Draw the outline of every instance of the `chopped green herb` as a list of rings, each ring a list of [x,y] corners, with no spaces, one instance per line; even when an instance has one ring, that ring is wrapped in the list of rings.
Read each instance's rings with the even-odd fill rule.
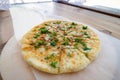
[[[49,31],[44,27],[43,27],[38,30],[40,30],[42,34],[49,33]]]
[[[35,48],[39,48],[41,46],[39,45],[44,45],[45,43],[45,41],[40,41],[36,43]]]
[[[87,32],[83,32],[84,35],[88,35],[88,33]]]
[[[87,34],[86,38],[90,38],[89,34],[88,36]]]
[[[51,44],[51,46],[56,46],[56,42],[54,41],[52,41]]]
[[[85,51],[87,51],[93,49],[91,48],[86,47],[82,49]]]
[[[47,59],[52,59],[55,55],[55,53],[52,53],[51,55],[44,58],[44,59],[49,60]]]
[[[62,21],[57,21],[56,24],[60,24],[61,22]]]
[[[85,56],[88,57],[88,53],[86,52],[84,52]]]
[[[86,43],[84,42],[80,42],[80,43],[83,47],[84,52],[85,51],[90,50],[93,48],[88,48]]]
[[[69,38],[66,38],[64,43],[62,44],[64,45],[68,45],[69,43]]]
[[[83,26],[82,29],[85,30],[89,27],[86,26]]]
[[[84,39],[79,38],[75,38],[75,42],[80,42]]]
[[[54,56],[55,54],[56,53],[52,53],[51,56]]]
[[[87,47],[87,44],[84,42],[80,42],[80,43],[83,47]]]
[[[57,68],[57,65],[58,63],[59,62],[55,61],[50,64],[53,68]]]
[[[48,34],[50,38],[56,37],[57,35],[57,33],[55,32],[51,33]]]
[[[71,25],[67,28],[70,29],[74,26]]]
[[[60,30],[65,31],[65,28],[59,28]]]
[[[35,45],[35,48],[39,48],[40,46],[39,45]]]
[[[66,27],[68,24],[69,23],[65,23]]]
[[[78,24],[74,22],[73,22],[70,24],[76,26]]]
[[[57,36],[57,33],[55,32],[52,33],[53,36]]]
[[[52,33],[48,34],[51,39],[53,36],[52,34],[51,34]]]
[[[39,33],[35,33],[34,39],[35,38],[37,38],[41,35]]]
[[[86,35],[86,38],[90,38],[90,36],[87,32],[83,32],[84,35]]]
[[[50,58],[48,56],[43,59],[49,60],[48,59]]]
[[[68,45],[70,43],[67,41],[62,44],[64,45]]]
[[[75,43],[74,46],[75,49],[78,49],[78,43]]]
[[[56,38],[53,40],[56,42],[60,41]]]
[[[46,23],[45,26],[49,26],[50,25]]]
[[[70,26],[67,28],[70,29],[77,25],[77,23],[72,22]]]
[[[38,44],[40,45],[44,45],[45,43],[45,41],[39,41]]]
[[[32,43],[29,44],[32,45],[32,46],[36,44],[32,42]]]
[[[64,32],[64,35],[67,35],[67,32]]]
[[[71,57],[71,55],[69,51],[67,54],[68,57]]]

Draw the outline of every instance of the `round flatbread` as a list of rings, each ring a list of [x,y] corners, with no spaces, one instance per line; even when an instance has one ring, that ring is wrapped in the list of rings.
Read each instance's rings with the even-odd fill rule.
[[[66,73],[79,71],[83,69],[95,59],[98,55],[98,53],[100,49],[100,41],[96,33],[87,26],[73,22],[58,20],[50,20],[52,21],[48,21],[36,26],[29,31],[29,32],[24,35],[21,41],[22,45],[22,53],[24,58],[26,62],[34,67],[39,70],[42,71],[55,74]]]

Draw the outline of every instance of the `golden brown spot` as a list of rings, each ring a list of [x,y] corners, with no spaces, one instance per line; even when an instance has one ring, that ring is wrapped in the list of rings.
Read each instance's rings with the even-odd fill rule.
[[[43,61],[41,58],[41,63]]]
[[[31,48],[29,47],[25,47],[22,49],[26,51],[27,50],[28,51],[29,50],[30,52]]]
[[[28,54],[23,57],[27,60],[29,59],[31,55],[29,54]]]
[[[48,72],[49,71],[48,68],[44,68],[46,69],[44,70]]]
[[[75,62],[76,61],[72,60],[72,64],[75,64]]]
[[[74,57],[76,55],[73,53],[72,52],[71,57]]]

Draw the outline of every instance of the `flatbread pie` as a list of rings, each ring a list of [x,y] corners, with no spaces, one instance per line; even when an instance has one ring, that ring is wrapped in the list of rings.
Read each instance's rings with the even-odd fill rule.
[[[98,55],[98,53],[100,49],[100,41],[96,33],[87,26],[77,23],[68,21],[56,20],[50,20],[52,21],[47,21],[38,25],[33,28],[28,32],[24,35],[21,41],[22,47],[22,54],[26,62],[35,68],[41,71],[50,73],[54,74],[67,73],[72,72],[76,72],[81,70],[88,66]]]

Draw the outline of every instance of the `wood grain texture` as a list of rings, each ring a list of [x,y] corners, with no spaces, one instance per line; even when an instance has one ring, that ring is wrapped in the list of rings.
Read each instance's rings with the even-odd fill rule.
[[[99,13],[83,9],[67,5],[59,3],[49,2],[47,3],[40,3],[26,4],[20,5],[18,6],[26,7],[31,9],[36,10],[39,12],[41,12],[46,15],[55,15],[62,16],[69,19],[84,23],[93,27],[97,29],[102,32],[106,33],[120,39],[120,32],[119,34],[120,28],[120,18],[118,18],[114,17]]]
[[[44,14],[51,15],[55,15],[62,16],[69,19],[84,23],[93,27],[99,30],[100,31],[113,36],[120,39],[120,32],[119,34],[120,28],[120,19],[115,17],[110,16],[103,14],[87,10],[76,7],[71,6],[59,3],[51,2],[48,2],[44,3],[38,3],[26,4],[12,5],[15,6],[23,7],[31,9],[36,10],[39,12],[42,12]],[[1,41],[0,42],[4,41],[3,42],[3,43],[13,34],[12,23],[11,17],[9,11],[1,11],[0,14],[0,35],[1,39],[0,39]],[[2,36],[4,35],[4,31],[5,29],[10,30],[5,32],[7,32],[6,35],[8,36]]]

